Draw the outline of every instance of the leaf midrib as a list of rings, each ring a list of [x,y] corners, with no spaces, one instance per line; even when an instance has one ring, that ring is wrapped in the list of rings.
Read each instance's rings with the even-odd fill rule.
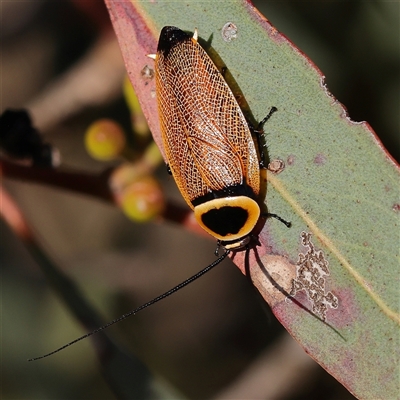
[[[279,194],[289,203],[299,216],[303,219],[310,229],[337,259],[342,266],[352,275],[355,280],[367,293],[388,317],[398,324],[400,324],[400,315],[394,311],[383,301],[379,295],[372,290],[366,282],[362,275],[358,273],[351,263],[347,260],[334,244],[332,240],[329,239],[309,216],[301,206],[297,203],[284,186],[281,180],[269,173],[268,180]]]

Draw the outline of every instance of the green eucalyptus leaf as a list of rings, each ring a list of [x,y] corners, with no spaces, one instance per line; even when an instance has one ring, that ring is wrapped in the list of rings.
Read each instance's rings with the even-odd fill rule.
[[[155,53],[159,32],[163,26],[172,25],[189,32],[198,27],[200,43],[210,45],[209,50],[223,61],[243,95],[255,120],[261,120],[272,106],[279,108],[265,127],[269,158],[272,164],[267,174],[265,201],[269,210],[292,222],[290,230],[276,220],[268,220],[259,236],[261,246],[233,256],[234,261],[243,272],[247,271],[279,320],[309,354],[357,397],[365,399],[393,399],[399,397],[399,303],[399,170],[367,123],[356,123],[349,118],[344,107],[331,96],[317,67],[286,38],[282,35],[246,0],[208,2],[188,1],[125,2],[106,0],[129,74],[157,143],[161,146],[154,82],[141,73],[145,67],[152,67],[152,62],[145,54]],[[235,36],[227,38],[226,27],[235,25]]]

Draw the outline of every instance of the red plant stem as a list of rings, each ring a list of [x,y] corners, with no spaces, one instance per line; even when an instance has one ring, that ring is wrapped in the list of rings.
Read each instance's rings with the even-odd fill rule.
[[[113,171],[112,169],[108,169],[99,174],[92,174],[64,169],[58,169],[44,168],[33,166],[26,166],[18,164],[5,160],[0,160],[0,169],[2,177],[52,186],[90,196],[117,205],[117,197],[113,192],[108,180]],[[186,229],[202,235],[206,234],[198,225],[193,217],[193,213],[188,207],[180,205],[170,201],[166,201],[165,211],[160,215],[161,219],[181,225]]]

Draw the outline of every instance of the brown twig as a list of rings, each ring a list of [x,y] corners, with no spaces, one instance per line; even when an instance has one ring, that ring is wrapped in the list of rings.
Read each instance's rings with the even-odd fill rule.
[[[27,166],[15,163],[5,160],[0,160],[0,169],[3,177],[55,187],[81,194],[86,195],[117,205],[119,205],[120,187],[114,183],[119,180],[111,177],[116,173],[116,169],[108,169],[98,174],[88,173],[64,169],[60,169],[42,168],[34,166]],[[158,219],[178,224],[188,230],[204,236],[207,235],[199,226],[196,222],[191,211],[188,207],[180,205],[168,199],[163,213]],[[139,173],[144,173],[144,170]]]
[[[26,166],[4,160],[0,160],[0,167],[3,177],[42,184],[60,188],[95,197],[104,200],[114,202],[114,197],[107,182],[111,171],[107,170],[99,174],[92,174],[67,170],[44,168],[33,166]]]

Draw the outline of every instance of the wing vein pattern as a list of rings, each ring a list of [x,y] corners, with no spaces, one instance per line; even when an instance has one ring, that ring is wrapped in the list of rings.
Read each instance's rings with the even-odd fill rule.
[[[259,166],[257,153],[245,118],[234,96],[219,71],[209,57],[197,42],[189,38],[179,43],[171,49],[165,57],[161,52],[157,56],[157,74],[158,100],[164,145],[171,170],[180,189],[190,206],[192,200],[213,191],[218,191],[230,186],[246,184],[253,188],[259,188]]]

